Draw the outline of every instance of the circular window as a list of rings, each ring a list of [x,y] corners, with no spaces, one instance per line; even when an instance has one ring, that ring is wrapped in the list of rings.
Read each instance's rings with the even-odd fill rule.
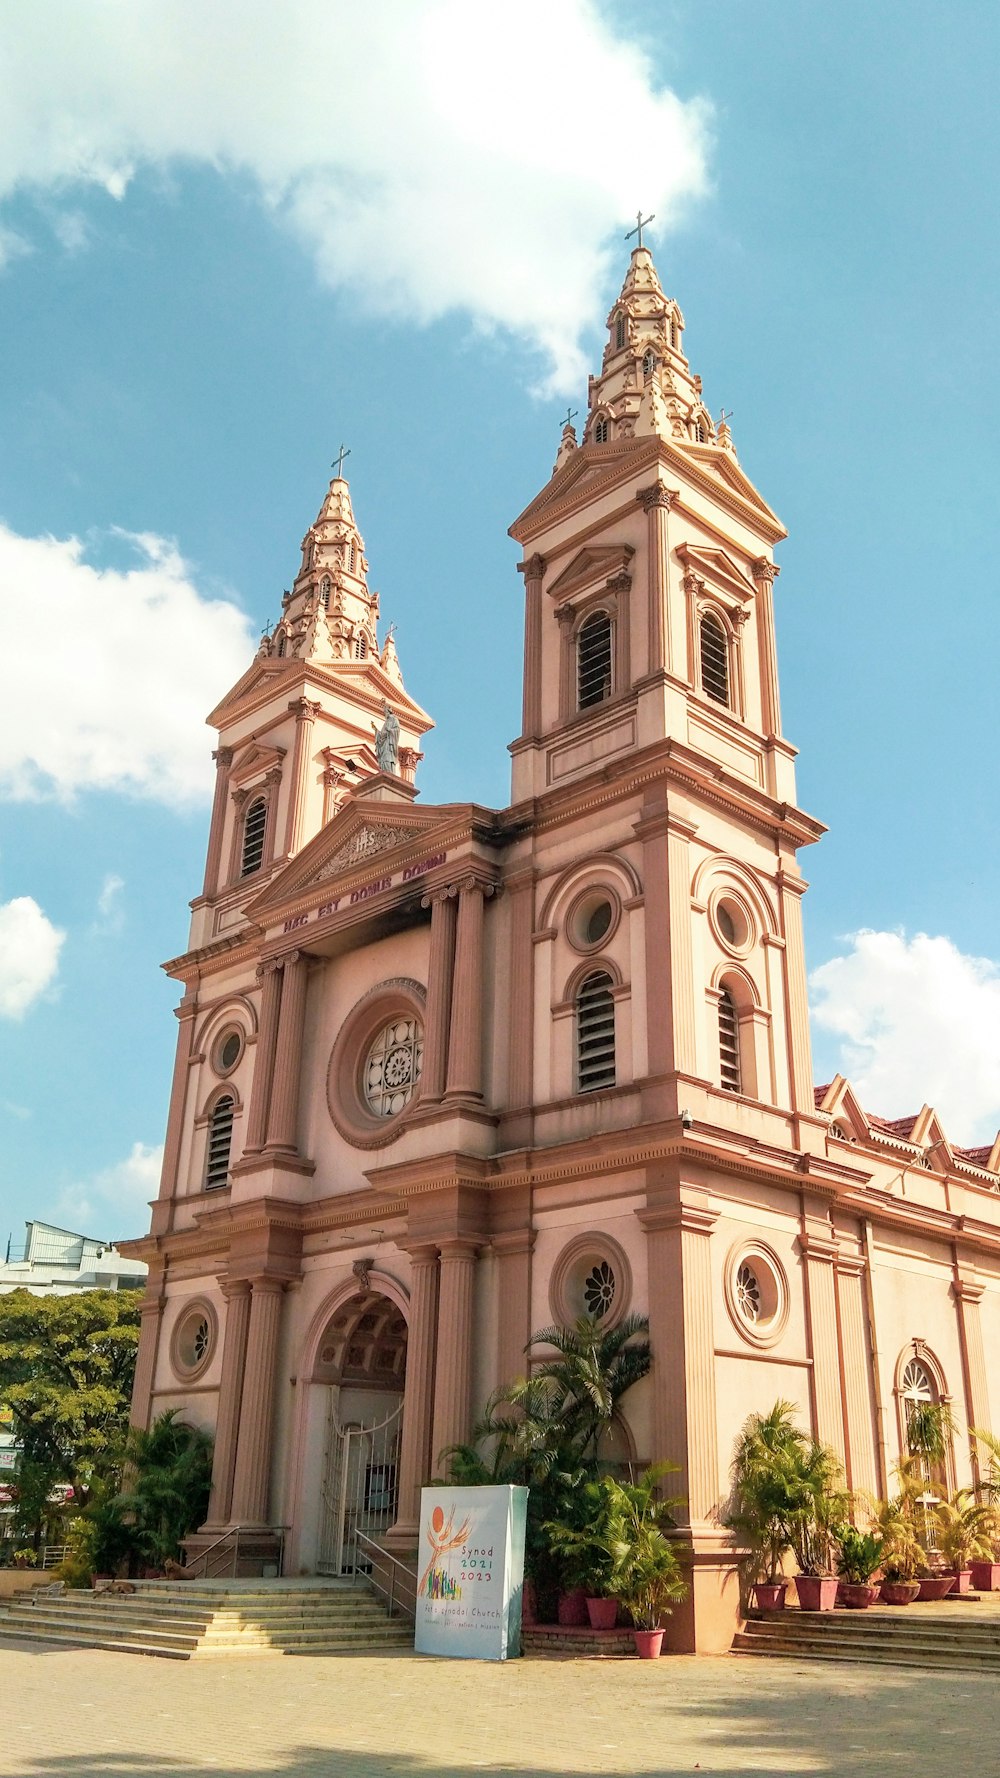
[[[205,1370],[213,1355],[217,1334],[216,1316],[212,1305],[206,1302],[198,1302],[185,1310],[177,1320],[171,1346],[171,1362],[176,1373],[189,1381]]]
[[[714,900],[711,909],[712,921],[717,938],[726,949],[735,954],[744,954],[751,946],[753,938],[753,927],[747,911],[732,894],[722,894]]]
[[[611,891],[602,886],[586,890],[570,908],[566,923],[567,935],[572,945],[579,951],[590,951],[599,947],[616,930],[620,914],[620,904]]]
[[[422,1068],[424,1037],[423,1017],[425,990],[409,978],[396,978],[380,984],[363,997],[344,1021],[331,1053],[327,1076],[327,1101],[331,1119],[342,1135],[356,1147],[374,1148],[396,1139],[402,1118],[418,1101]]]
[[[369,1050],[364,1066],[363,1087],[366,1103],[377,1117],[395,1116],[411,1099],[420,1077],[423,1051],[423,1031],[419,1020],[411,1018],[393,1020],[381,1030]]]
[[[216,1073],[226,1075],[233,1071],[241,1059],[244,1048],[244,1040],[242,1032],[236,1029],[229,1029],[223,1033],[215,1045],[213,1061]]]
[[[762,1243],[742,1242],[731,1250],[727,1260],[724,1280],[725,1294],[728,1311],[740,1335],[751,1344],[763,1347],[776,1344],[783,1334],[788,1319],[789,1303],[787,1283],[782,1265],[773,1251]]]
[[[617,1322],[628,1309],[632,1285],[630,1266],[625,1252],[617,1242],[602,1232],[590,1232],[576,1237],[562,1250],[553,1267],[550,1278],[550,1305],[554,1320],[564,1325],[571,1325],[584,1316],[609,1327]]]

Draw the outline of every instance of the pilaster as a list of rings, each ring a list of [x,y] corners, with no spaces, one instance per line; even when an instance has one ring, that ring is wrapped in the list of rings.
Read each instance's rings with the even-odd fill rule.
[[[244,1154],[260,1152],[266,1140],[272,1083],[274,1071],[282,990],[282,963],[278,960],[272,960],[259,966],[256,973],[261,986],[261,1005]]]
[[[762,711],[762,728],[766,737],[780,736],[781,730],[776,641],[773,600],[773,583],[780,571],[777,565],[764,557],[752,563],[752,571],[757,593],[756,605]]]
[[[808,1010],[807,982],[800,901],[806,886],[801,879],[780,868],[777,874],[781,912],[781,932],[785,942],[785,988],[788,1061],[792,1107],[795,1111],[813,1116],[815,1111]]]
[[[288,709],[295,714],[296,721],[292,763],[285,826],[284,851],[287,856],[293,856],[303,844],[303,833],[308,792],[308,772],[310,761],[313,726],[322,709],[322,705],[302,697],[289,703]]]
[[[541,730],[542,713],[541,709],[542,599],[542,581],[546,565],[543,557],[537,553],[518,566],[525,579],[525,610],[522,733],[526,737],[536,738]]]
[[[812,1363],[810,1372],[814,1435],[819,1442],[833,1449],[846,1467],[845,1424],[841,1388],[840,1361],[834,1267],[839,1251],[836,1241],[804,1231],[798,1238],[804,1261],[805,1297],[809,1350]]]
[[[431,906],[431,923],[423,1062],[421,1082],[421,1100],[426,1104],[440,1100],[445,1090],[455,957],[456,900],[446,888],[422,899],[422,907]]]
[[[472,1326],[474,1283],[478,1242],[452,1237],[440,1243],[440,1278],[431,1463],[437,1467],[443,1451],[455,1444],[467,1442],[470,1433]]]
[[[244,1380],[240,1414],[231,1513],[231,1523],[266,1526],[268,1522],[275,1372],[284,1285],[283,1280],[265,1277],[252,1280]]]
[[[480,1100],[483,1096],[482,1064],[483,1060],[483,949],[484,897],[494,889],[476,877],[469,877],[460,884],[456,930],[455,957],[446,1092],[446,1098]]]
[[[418,1534],[420,1490],[431,1474],[431,1439],[437,1330],[438,1282],[438,1249],[433,1243],[410,1247],[411,1270],[403,1426],[400,1451],[397,1520],[386,1540],[404,1548],[415,1544]]]
[[[303,951],[294,951],[284,957],[283,977],[267,1126],[267,1149],[298,1153],[297,1120],[302,1047],[308,978],[309,957]]]
[[[149,1427],[161,1328],[165,1304],[162,1269],[151,1269],[147,1278],[145,1297],[140,1305],[140,1330],[130,1409],[130,1426],[145,1429]]]
[[[852,1491],[877,1496],[880,1492],[876,1458],[876,1437],[872,1393],[872,1363],[867,1322],[864,1260],[858,1256],[838,1254],[833,1263],[836,1282],[839,1340],[841,1390],[844,1407],[847,1487]]]
[[[668,515],[676,495],[658,482],[637,492],[636,498],[647,515],[647,553],[648,567],[647,590],[648,613],[647,632],[647,673],[653,674],[671,670],[670,636],[667,615],[669,552]]]
[[[687,1519],[693,1533],[703,1529],[715,1533],[715,1512],[720,1496],[715,1378],[711,1239],[718,1213],[692,1199],[636,1212],[647,1236],[654,1413],[655,1459],[679,1464],[676,1490],[687,1502]]]
[[[222,1370],[218,1402],[213,1455],[211,1492],[205,1529],[220,1529],[229,1524],[246,1357],[252,1285],[246,1280],[224,1281],[222,1288],[226,1304]]]
[[[527,1229],[494,1235],[491,1246],[496,1259],[496,1283],[498,1314],[496,1383],[502,1386],[527,1373],[526,1348],[532,1332],[530,1323],[531,1285],[531,1256],[535,1241],[535,1230]]]
[[[216,777],[203,888],[203,894],[207,897],[213,897],[218,891],[222,844],[226,813],[229,771],[233,760],[233,749],[221,746],[213,755],[216,766]]]
[[[988,1432],[992,1430],[990,1411],[988,1380],[980,1308],[983,1291],[982,1284],[964,1277],[956,1267],[951,1288],[957,1310],[967,1422],[969,1427]],[[974,1479],[979,1480],[979,1455],[976,1440],[971,1440]]]

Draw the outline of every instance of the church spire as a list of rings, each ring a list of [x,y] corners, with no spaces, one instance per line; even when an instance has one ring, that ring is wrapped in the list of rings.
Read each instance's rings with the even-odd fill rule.
[[[265,641],[264,652],[313,661],[325,665],[378,658],[377,627],[379,594],[369,590],[364,543],[355,520],[348,481],[342,473],[344,451],[316,519],[302,540],[300,568],[291,590],[284,595],[282,615],[273,635]]]
[[[599,376],[590,379],[584,443],[601,444],[636,437],[659,436],[674,443],[696,447],[718,446],[733,451],[730,433],[720,438],[703,399],[701,379],[692,373],[683,349],[684,320],[677,301],[665,295],[649,248],[639,244],[633,249],[621,292],[607,319],[608,336]]]

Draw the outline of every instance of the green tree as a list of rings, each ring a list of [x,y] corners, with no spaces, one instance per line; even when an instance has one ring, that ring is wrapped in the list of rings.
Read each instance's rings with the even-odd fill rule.
[[[111,1509],[130,1524],[132,1550],[156,1566],[178,1558],[182,1539],[205,1520],[210,1495],[213,1445],[210,1435],[177,1419],[177,1410],[168,1410],[154,1421],[150,1429],[132,1428],[126,1445],[127,1471],[131,1486],[110,1504]],[[106,1538],[114,1527],[106,1516],[100,1530]]]
[[[46,1513],[46,1501],[57,1483],[72,1485],[78,1505],[86,1503],[95,1476],[117,1482],[123,1457],[139,1331],[139,1292],[87,1291],[65,1296],[37,1295],[22,1289],[0,1296],[0,1399],[11,1409],[21,1453],[14,1482],[16,1522],[20,1533],[39,1538]]]

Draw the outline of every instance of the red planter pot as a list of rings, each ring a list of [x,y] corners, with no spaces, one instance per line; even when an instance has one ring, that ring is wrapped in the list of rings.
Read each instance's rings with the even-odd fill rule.
[[[959,1594],[965,1594],[972,1591],[972,1575],[971,1568],[967,1568],[952,1574],[953,1586],[953,1592]]]
[[[973,1588],[979,1592],[1000,1590],[1000,1562],[975,1561],[970,1564]]]
[[[785,1608],[788,1583],[784,1581],[777,1583],[755,1583],[753,1590],[756,1608],[761,1611],[781,1610]]]
[[[595,1630],[613,1630],[617,1624],[618,1602],[616,1598],[596,1598],[588,1596],[585,1601],[590,1627]]]
[[[640,1659],[655,1659],[660,1657],[664,1632],[661,1628],[652,1631],[635,1629],[633,1633],[637,1653]]]
[[[800,1609],[804,1611],[832,1611],[837,1600],[838,1582],[836,1576],[811,1576],[798,1574],[795,1578]]]
[[[583,1627],[589,1624],[585,1592],[582,1587],[566,1592],[560,1593],[557,1606],[557,1622],[561,1627]]]
[[[878,1598],[879,1586],[869,1583],[852,1583],[841,1580],[838,1585],[837,1596],[837,1603],[848,1609],[867,1609]]]
[[[919,1594],[919,1581],[893,1581],[883,1580],[880,1587],[879,1595],[881,1603],[894,1606],[904,1606],[912,1604]]]
[[[954,1582],[954,1574],[933,1574],[921,1578],[917,1597],[919,1601],[939,1601],[948,1595],[953,1590]]]

